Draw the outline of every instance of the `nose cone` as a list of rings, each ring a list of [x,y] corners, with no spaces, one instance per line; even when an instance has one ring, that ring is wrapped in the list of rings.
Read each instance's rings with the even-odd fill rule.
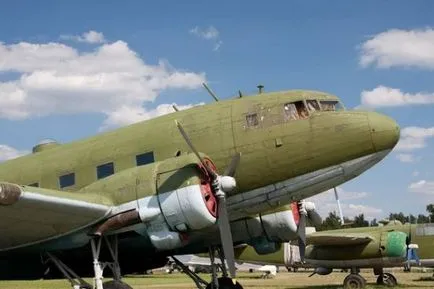
[[[368,115],[371,130],[371,134],[374,147],[377,152],[385,150],[389,150],[393,148],[397,143],[399,139],[400,135],[400,128],[396,121],[389,117],[382,114],[377,113],[373,112],[369,112]]]

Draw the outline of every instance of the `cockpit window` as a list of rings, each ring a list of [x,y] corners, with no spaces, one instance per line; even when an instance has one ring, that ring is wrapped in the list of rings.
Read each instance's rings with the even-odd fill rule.
[[[293,120],[304,119],[308,117],[308,113],[304,104],[303,101],[296,101],[298,102],[288,103],[284,105],[285,120]]]
[[[320,107],[317,100],[308,100],[306,101],[307,105],[307,106],[310,112],[319,111],[320,109]]]
[[[343,108],[339,101],[320,101],[322,110],[325,111],[336,111],[343,110]]]
[[[250,127],[257,126],[258,124],[258,118],[257,113],[252,113],[254,114],[250,114],[246,115],[247,126]]]

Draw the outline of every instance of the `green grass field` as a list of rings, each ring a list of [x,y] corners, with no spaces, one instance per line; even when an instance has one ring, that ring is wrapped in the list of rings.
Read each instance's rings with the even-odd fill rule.
[[[301,271],[296,273],[286,272],[282,272],[272,279],[260,279],[260,273],[240,273],[238,279],[245,289],[299,289],[342,288],[342,282],[347,274],[336,272],[327,276],[318,276],[308,277],[309,273]],[[124,278],[124,281],[131,285],[135,289],[146,289],[150,288],[154,289],[173,288],[195,289],[194,283],[186,276],[180,273],[172,274],[154,273],[156,274],[131,277]],[[38,281],[0,281],[0,289],[70,289],[69,283],[65,280],[42,280]],[[431,278],[432,273],[404,273],[401,271],[392,272],[398,280],[399,284],[397,288],[434,288],[434,279]],[[375,276],[369,271],[363,271],[362,275],[367,279],[368,283],[367,289],[380,288],[388,288],[375,285]],[[202,277],[208,280],[209,276],[205,273]]]

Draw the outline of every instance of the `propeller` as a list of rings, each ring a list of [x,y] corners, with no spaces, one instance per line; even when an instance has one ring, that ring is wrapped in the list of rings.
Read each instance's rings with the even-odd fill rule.
[[[298,240],[298,245],[300,254],[300,258],[302,262],[304,262],[306,245],[306,229],[307,217],[315,225],[321,224],[322,220],[320,216],[316,210],[313,202],[306,202],[304,200],[297,202],[297,206],[299,215],[299,221],[297,230]]]
[[[206,170],[211,178],[212,184],[212,189],[218,201],[218,225],[220,233],[223,252],[225,258],[228,266],[230,276],[235,284],[236,273],[234,252],[233,243],[226,203],[226,194],[232,192],[236,187],[236,181],[233,177],[240,161],[241,154],[239,153],[234,155],[229,165],[226,169],[223,175],[219,175],[210,167],[208,162],[204,161],[196,149],[179,121],[175,121],[176,124],[182,136],[190,148],[200,161],[203,166]]]
[[[307,212],[303,205],[304,205],[304,201],[302,201],[298,203],[299,209],[299,216],[300,216],[297,230],[298,240],[298,244],[301,262],[304,262],[306,245],[306,222]]]

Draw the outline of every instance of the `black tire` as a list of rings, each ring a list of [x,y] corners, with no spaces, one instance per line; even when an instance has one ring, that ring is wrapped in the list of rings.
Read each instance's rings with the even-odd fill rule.
[[[366,281],[361,275],[357,274],[349,274],[344,280],[344,289],[360,289],[365,288],[366,284]]]
[[[382,275],[384,275],[383,279],[384,281],[384,285],[388,286],[389,287],[394,287],[398,285],[397,280],[394,275],[393,275],[390,273],[385,273]]]
[[[383,285],[389,287],[395,287],[397,284],[397,279],[390,273],[382,273],[384,274],[380,274],[377,278],[377,285]]]
[[[243,288],[239,282],[238,284],[238,281],[234,284],[231,278],[227,277],[220,277],[222,278],[218,278],[219,289],[243,289]],[[212,289],[212,284],[208,284],[206,287],[206,289]]]
[[[111,280],[113,281],[108,281],[104,283],[103,284],[103,288],[106,289],[133,289],[132,287],[125,283],[121,281]]]

